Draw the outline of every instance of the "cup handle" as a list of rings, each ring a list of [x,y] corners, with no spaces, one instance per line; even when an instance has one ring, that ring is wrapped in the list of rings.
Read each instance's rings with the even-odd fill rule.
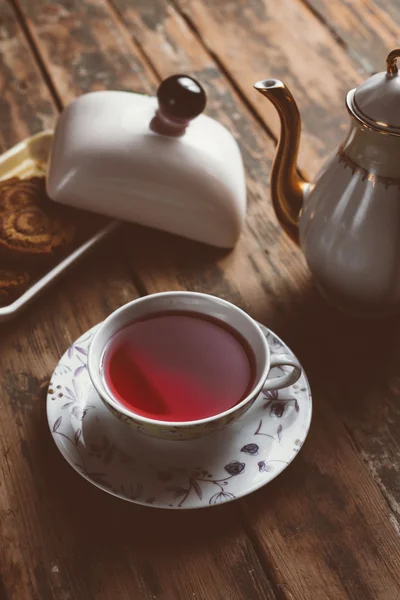
[[[270,364],[270,368],[281,366],[289,366],[294,367],[292,371],[281,376],[270,379],[267,379],[263,387],[263,391],[268,390],[276,390],[291,386],[298,381],[302,373],[302,368],[297,358],[291,355],[281,354],[271,355]]]

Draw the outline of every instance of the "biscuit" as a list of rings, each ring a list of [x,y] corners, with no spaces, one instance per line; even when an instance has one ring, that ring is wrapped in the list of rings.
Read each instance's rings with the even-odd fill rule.
[[[47,258],[56,257],[73,243],[76,233],[76,227],[65,207],[53,203],[46,195],[44,177],[34,177],[30,179],[24,180],[13,178],[0,182],[0,253],[3,258],[27,264],[37,263]]]

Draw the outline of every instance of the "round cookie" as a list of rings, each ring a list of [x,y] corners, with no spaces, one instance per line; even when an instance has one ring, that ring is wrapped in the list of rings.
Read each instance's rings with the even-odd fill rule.
[[[46,194],[44,178],[35,177],[28,180],[21,180],[13,178],[0,183],[0,251],[2,256],[11,260],[30,263],[56,256],[63,250],[68,248],[74,240],[76,232],[76,228],[66,208],[51,202]]]

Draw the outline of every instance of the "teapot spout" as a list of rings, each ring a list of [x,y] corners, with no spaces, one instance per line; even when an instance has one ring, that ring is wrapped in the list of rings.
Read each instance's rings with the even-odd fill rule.
[[[271,196],[275,212],[280,223],[285,231],[295,242],[299,243],[299,219],[304,197],[304,192],[309,183],[297,172],[297,161],[301,128],[301,120],[297,105],[292,95],[286,86],[280,80],[268,79],[254,83],[254,88],[269,99],[277,110],[280,118],[281,132],[271,175]]]

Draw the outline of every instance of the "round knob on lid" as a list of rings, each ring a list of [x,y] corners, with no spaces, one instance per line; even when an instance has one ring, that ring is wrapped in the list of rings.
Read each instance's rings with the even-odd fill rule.
[[[186,75],[179,74],[171,76],[164,80],[160,85],[157,92],[157,96],[160,109],[165,117],[173,121],[188,121],[196,117],[203,112],[206,104],[206,95],[204,90],[200,84],[194,79]]]
[[[390,133],[400,135],[400,75],[397,65],[397,59],[400,58],[400,49],[394,49],[388,56],[386,60],[386,71],[381,72],[374,75],[362,83],[354,92],[350,101],[353,112],[366,124],[376,129]]]

